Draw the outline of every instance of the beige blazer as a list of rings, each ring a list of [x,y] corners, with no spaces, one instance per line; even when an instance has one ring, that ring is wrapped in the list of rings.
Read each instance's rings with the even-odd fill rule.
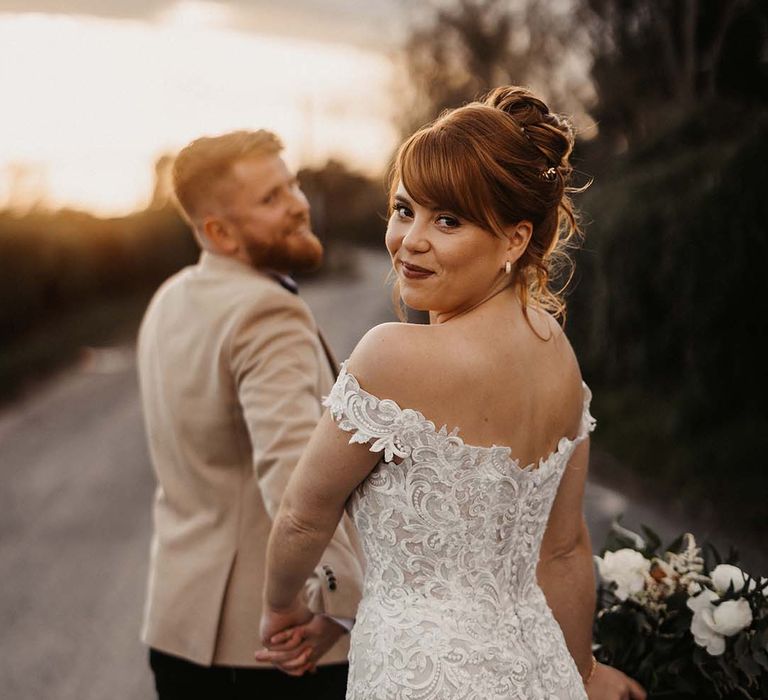
[[[205,665],[259,666],[252,654],[262,646],[258,637],[267,540],[285,485],[321,415],[321,397],[331,389],[333,377],[308,306],[269,277],[235,260],[204,252],[196,266],[188,267],[164,283],[151,301],[141,326],[138,343],[138,369],[150,455],[158,483],[153,508],[154,528],[142,639],[148,646]],[[362,587],[362,555],[353,527],[346,514],[305,590],[311,609],[339,617],[354,618]],[[344,635],[322,660],[322,664],[346,661],[349,635]]]

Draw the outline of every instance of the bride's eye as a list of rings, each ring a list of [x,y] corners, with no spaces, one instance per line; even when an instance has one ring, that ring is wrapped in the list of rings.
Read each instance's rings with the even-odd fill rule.
[[[392,211],[399,219],[403,219],[411,217],[413,215],[410,209],[404,204],[399,202],[395,202],[392,206]]]
[[[436,218],[436,223],[443,228],[454,229],[452,228],[457,228],[462,225],[460,221],[457,217],[447,214],[442,214]]]

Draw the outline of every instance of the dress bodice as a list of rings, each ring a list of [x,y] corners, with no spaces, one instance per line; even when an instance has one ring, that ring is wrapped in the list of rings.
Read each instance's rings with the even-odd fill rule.
[[[581,423],[576,438],[561,438],[555,450],[538,461],[522,467],[507,446],[478,447],[466,444],[456,430],[439,429],[421,413],[364,391],[344,363],[336,383],[324,402],[341,429],[351,433],[350,443],[369,443],[371,451],[382,453],[382,459],[350,498],[350,510],[359,532],[366,559],[363,610],[377,618],[377,645],[387,627],[382,617],[421,628],[413,644],[429,657],[425,644],[446,646],[439,652],[450,656],[459,646],[462,654],[488,654],[492,648],[504,649],[505,658],[519,646],[521,655],[529,659],[532,646],[547,654],[546,635],[539,639],[533,628],[551,633],[553,620],[535,576],[541,541],[562,474],[576,446],[586,439],[597,423],[589,411],[591,392],[585,383]],[[527,626],[531,627],[525,650],[508,635]],[[430,634],[423,623],[432,618],[438,635]],[[536,695],[532,689],[528,694],[499,697],[561,697],[554,695]],[[446,632],[446,619],[463,627]],[[385,641],[384,646],[402,645],[402,639]],[[486,696],[478,691],[477,697],[497,697],[489,686]],[[541,683],[541,678],[531,676],[525,683]],[[444,690],[433,697],[454,697]],[[471,685],[480,682],[467,676],[464,680]],[[491,685],[499,679],[492,674]]]

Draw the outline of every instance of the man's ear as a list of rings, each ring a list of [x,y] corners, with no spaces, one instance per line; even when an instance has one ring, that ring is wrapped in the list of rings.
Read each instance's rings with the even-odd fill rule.
[[[506,227],[505,231],[507,236],[508,243],[506,252],[508,260],[514,263],[523,255],[529,243],[533,230],[533,226],[531,222],[527,220],[523,220],[513,225]]]
[[[214,251],[226,255],[235,255],[239,249],[239,244],[227,223],[218,217],[212,216],[206,216],[201,222],[200,227],[202,234],[209,243]]]

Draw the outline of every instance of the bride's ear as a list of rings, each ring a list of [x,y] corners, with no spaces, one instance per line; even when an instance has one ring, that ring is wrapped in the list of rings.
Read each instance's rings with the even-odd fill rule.
[[[505,228],[506,238],[507,238],[506,259],[514,262],[522,256],[528,246],[533,230],[533,226],[531,222],[527,220],[523,220]]]

